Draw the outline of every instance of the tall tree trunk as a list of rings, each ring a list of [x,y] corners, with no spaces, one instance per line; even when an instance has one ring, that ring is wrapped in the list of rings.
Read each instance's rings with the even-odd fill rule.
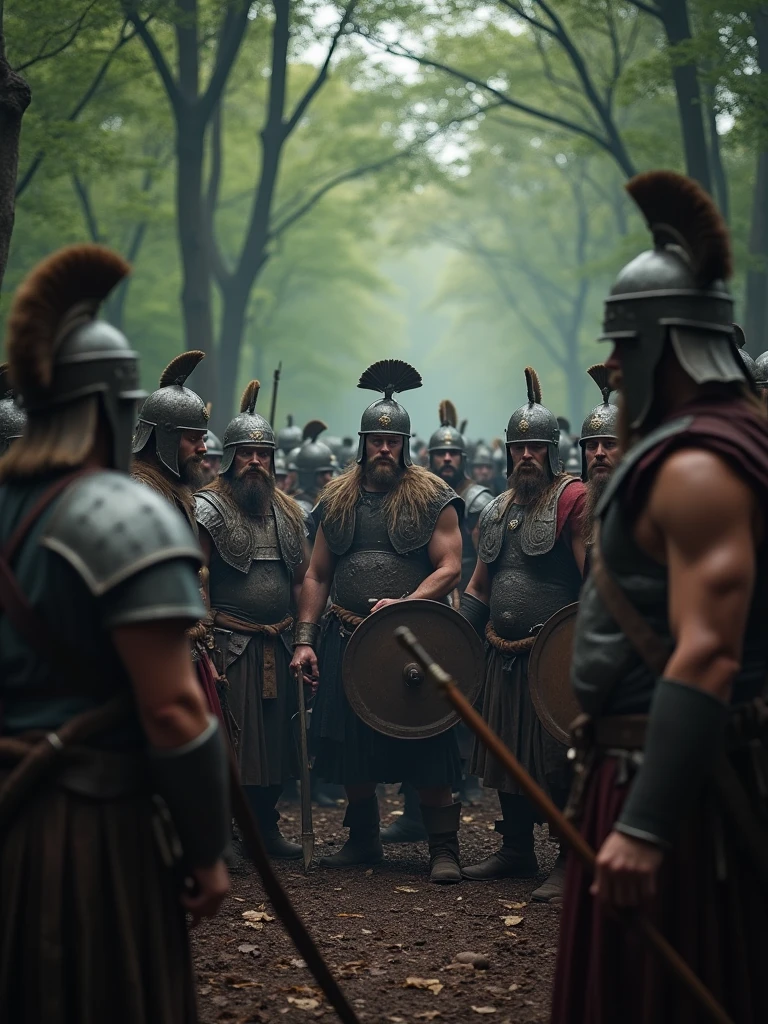
[[[31,100],[31,89],[20,75],[16,74],[7,61],[6,57],[3,28],[3,4],[0,0],[0,287],[3,280],[8,258],[15,217],[15,193],[18,165],[20,132],[23,115]]]
[[[710,83],[706,87],[706,108],[709,131],[710,145],[710,160],[714,185],[714,194],[723,216],[727,222],[730,218],[730,208],[728,182],[727,175],[723,161],[719,135],[717,129],[714,84]]]
[[[217,423],[226,424],[234,411],[235,405],[235,390],[237,382],[241,347],[246,324],[246,316],[251,289],[250,285],[241,286],[236,280],[231,280],[222,291],[222,311],[217,363],[218,383],[214,405],[214,413]]]
[[[749,242],[749,250],[751,266],[747,273],[744,327],[749,351],[755,356],[768,350],[768,134],[761,141],[757,158],[753,190],[752,217]],[[764,6],[755,11],[752,18],[761,70],[764,74],[768,68],[768,7]]]
[[[687,174],[701,184],[708,192],[712,193],[712,183],[697,67],[693,59],[683,63],[673,63],[672,74],[675,87],[683,141]],[[659,7],[668,42],[672,47],[689,41],[692,36],[688,11],[687,0],[660,0]]]

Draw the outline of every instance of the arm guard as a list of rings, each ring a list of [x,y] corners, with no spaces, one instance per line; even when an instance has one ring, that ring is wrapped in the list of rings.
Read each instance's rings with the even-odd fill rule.
[[[315,648],[319,640],[320,630],[320,626],[316,623],[300,621],[296,624],[293,642],[294,646],[305,645]]]
[[[485,631],[490,615],[490,610],[489,606],[473,596],[465,592],[461,598],[459,611],[469,622],[475,630],[481,640],[485,641]]]
[[[156,792],[166,803],[184,852],[185,861],[192,867],[209,867],[222,856],[230,839],[231,818],[228,777],[228,760],[217,719],[211,716],[207,727],[198,737],[178,748],[150,750],[152,778]]]
[[[630,792],[615,827],[618,832],[667,848],[674,842],[681,821],[691,809],[721,747],[729,706],[718,699],[694,687],[668,679],[660,679],[653,699],[642,766],[632,784]]]

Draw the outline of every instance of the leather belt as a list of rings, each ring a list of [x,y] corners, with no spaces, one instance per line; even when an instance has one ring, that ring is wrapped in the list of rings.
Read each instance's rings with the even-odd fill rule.
[[[219,629],[229,630],[248,635],[262,634],[263,638],[263,647],[262,666],[263,670],[262,699],[277,699],[277,682],[275,644],[276,638],[293,627],[293,618],[289,615],[278,623],[265,625],[249,622],[222,611],[214,610],[213,615],[214,626]]]

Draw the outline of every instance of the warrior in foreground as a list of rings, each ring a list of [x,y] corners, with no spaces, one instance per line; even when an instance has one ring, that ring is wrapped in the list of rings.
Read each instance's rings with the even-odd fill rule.
[[[536,627],[579,597],[584,561],[582,526],[585,492],[584,484],[561,471],[558,421],[542,404],[538,377],[530,366],[526,371],[528,403],[512,414],[507,429],[509,489],[488,505],[481,516],[477,568],[462,599],[461,610],[488,645],[482,713],[489,725],[498,733],[527,770],[561,808],[566,803],[571,776],[566,747],[545,731],[535,712],[528,685],[528,661]],[[476,742],[470,770],[481,778],[485,787],[497,789],[503,818],[495,824],[504,841],[499,851],[478,864],[464,869],[464,877],[475,880],[535,876],[539,870],[534,850],[534,823],[538,820],[534,808],[494,758]],[[548,880],[532,894],[544,902],[562,895],[565,861],[562,852]]]
[[[461,767],[454,729],[427,739],[410,740],[389,738],[365,725],[351,709],[342,686],[342,658],[354,627],[367,615],[399,600],[420,599],[443,601],[459,581],[461,556],[460,499],[445,483],[421,467],[413,466],[409,449],[410,417],[392,395],[421,386],[421,377],[411,366],[398,360],[385,360],[365,370],[358,387],[384,392],[384,398],[368,407],[362,417],[356,466],[326,485],[318,507],[320,523],[310,566],[301,593],[292,666],[321,681],[313,714],[312,738],[317,757],[314,769],[326,780],[345,785],[349,802],[344,823],[350,830],[348,841],[337,854],[321,859],[321,864],[332,867],[376,863],[382,859],[376,782],[409,782],[418,790],[424,823],[429,837],[431,880],[440,883],[460,882],[458,838],[460,804],[452,802],[452,789],[460,783]],[[330,593],[333,604],[321,633],[319,625]]]
[[[22,436],[26,423],[26,415],[16,402],[15,393],[10,381],[8,364],[3,362],[0,366],[0,457],[5,452],[15,440]]]
[[[251,381],[242,398],[241,413],[228,424],[223,440],[223,457],[217,480],[194,496],[202,546],[208,557],[210,602],[221,675],[226,677],[224,709],[243,784],[269,855],[292,860],[301,856],[301,847],[282,838],[276,804],[287,781],[298,773],[297,752],[293,719],[297,710],[296,683],[289,670],[290,648],[287,642],[293,623],[291,604],[298,594],[305,572],[306,531],[303,514],[296,502],[276,488],[274,471],[275,435],[267,420],[254,412],[260,382]]]
[[[605,338],[615,344],[607,365],[621,394],[620,433],[627,451],[598,508],[600,531],[577,620],[572,677],[578,699],[591,720],[578,730],[585,783],[580,802],[581,831],[599,852],[594,880],[574,859],[568,866],[552,1018],[554,1024],[629,1021],[663,1023],[704,1020],[660,961],[612,911],[642,907],[738,1024],[756,1024],[768,1020],[768,913],[766,815],[765,625],[767,616],[765,510],[768,505],[768,437],[765,414],[753,392],[733,341],[731,298],[725,284],[732,268],[728,232],[710,197],[695,182],[667,171],[633,178],[627,188],[647,221],[655,246],[623,268],[606,303]]]
[[[33,270],[16,293],[8,320],[7,350],[13,379],[29,415],[27,428],[0,460],[0,554],[6,573],[0,594],[0,782],[16,774],[0,805],[0,909],[0,1019],[6,1022],[60,1024],[108,1019],[116,1024],[192,1024],[196,1019],[194,981],[183,908],[196,918],[215,914],[229,886],[222,856],[230,832],[226,758],[216,718],[209,716],[193,670],[185,630],[204,613],[196,579],[202,553],[185,520],[164,501],[127,476],[138,392],[138,361],[122,333],[95,318],[99,306],[130,269],[120,256],[98,246],[78,246],[56,253]],[[174,864],[173,843],[164,843],[165,863],[157,837],[169,812],[183,851],[183,863]],[[31,788],[28,768],[34,760],[39,771]],[[183,875],[191,876],[196,888],[184,890]]]

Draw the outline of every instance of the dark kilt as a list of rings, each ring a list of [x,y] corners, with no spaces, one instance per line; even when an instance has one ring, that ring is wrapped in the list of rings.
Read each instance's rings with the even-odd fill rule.
[[[310,734],[312,750],[316,757],[314,769],[318,776],[331,783],[352,785],[369,782],[384,783],[408,782],[418,789],[447,785],[457,788],[461,779],[461,763],[455,729],[427,739],[416,740],[391,738],[370,728],[351,709],[343,689],[342,674],[343,657],[351,633],[332,614],[324,622],[318,653],[320,682],[314,704]]]

